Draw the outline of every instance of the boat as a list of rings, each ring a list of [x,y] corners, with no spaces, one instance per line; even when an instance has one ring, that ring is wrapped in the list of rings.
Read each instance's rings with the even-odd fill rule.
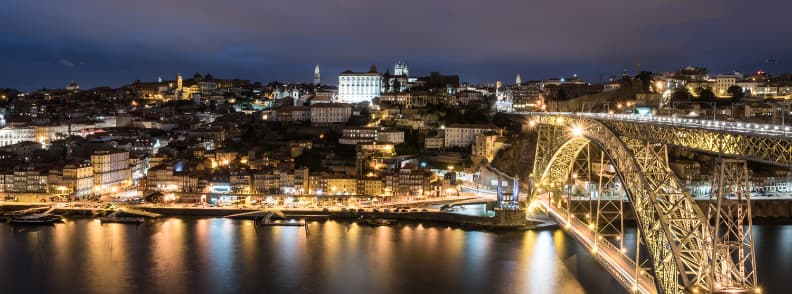
[[[392,225],[396,223],[396,220],[388,219],[382,219],[370,217],[366,218],[367,217],[362,217],[357,221],[359,224],[363,224],[373,226],[388,226]]]
[[[24,216],[9,218],[8,223],[14,225],[51,225],[57,223],[63,223],[63,219],[61,215],[39,214]]]
[[[99,218],[101,223],[112,223],[133,224],[140,224],[146,221],[143,218],[139,217],[125,217],[111,216],[107,216],[105,217],[101,217]]]
[[[258,223],[258,226],[305,226],[305,223],[301,222],[262,222]]]

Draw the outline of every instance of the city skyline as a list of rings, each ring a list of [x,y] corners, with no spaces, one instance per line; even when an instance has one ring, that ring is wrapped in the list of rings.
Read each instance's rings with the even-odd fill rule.
[[[312,68],[319,63],[325,76],[323,83],[336,85],[335,75],[345,70],[363,70],[372,64],[389,67],[398,60],[406,60],[415,74],[424,75],[431,71],[460,75],[462,81],[475,82],[512,81],[518,72],[526,80],[577,75],[593,82],[627,71],[633,74],[638,67],[652,71],[671,71],[688,65],[703,66],[716,73],[734,70],[749,72],[762,69],[770,73],[789,72],[792,42],[776,37],[788,35],[792,30],[786,23],[782,1],[767,1],[760,3],[722,3],[717,1],[637,3],[618,1],[605,5],[582,2],[557,4],[546,1],[527,3],[512,1],[491,6],[474,2],[457,3],[404,1],[397,3],[338,1],[263,4],[250,1],[224,3],[172,1],[164,4],[142,1],[131,3],[108,3],[85,0],[68,3],[11,3],[0,14],[6,23],[0,30],[6,37],[0,44],[0,86],[27,90],[62,87],[73,79],[85,88],[122,85],[135,80],[155,80],[159,75],[169,79],[179,72],[186,75],[196,72],[261,81],[312,82]],[[759,40],[774,40],[766,45]]]

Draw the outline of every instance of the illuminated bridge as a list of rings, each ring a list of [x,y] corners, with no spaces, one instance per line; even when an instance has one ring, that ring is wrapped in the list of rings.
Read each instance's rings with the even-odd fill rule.
[[[628,289],[640,293],[760,293],[756,275],[746,160],[792,166],[792,132],[777,126],[669,118],[647,118],[602,114],[542,113],[519,113],[525,117],[527,127],[535,129],[538,135],[534,167],[532,175],[533,188],[530,209],[542,208],[584,246],[588,248],[596,260]],[[709,203],[705,208],[699,207],[670,169],[668,159],[668,145],[719,155],[713,170],[713,187]],[[629,254],[624,242],[624,213],[630,206],[634,212],[637,225],[636,249]]]

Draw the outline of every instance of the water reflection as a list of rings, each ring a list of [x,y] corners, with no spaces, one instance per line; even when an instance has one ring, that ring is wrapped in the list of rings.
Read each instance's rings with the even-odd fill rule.
[[[402,224],[391,227],[371,227],[331,221],[308,223],[309,235],[300,227],[272,227],[257,231],[250,222],[225,219],[168,218],[140,225],[106,224],[84,219],[70,220],[64,224],[16,233],[7,225],[0,225],[0,293],[306,293],[625,293],[589,256],[587,252],[561,231],[495,232],[470,231],[434,225]],[[758,226],[756,232],[760,279],[777,283],[762,283],[768,293],[780,292],[786,273],[792,271],[790,264],[777,261],[792,258],[792,226]],[[628,250],[634,245],[634,231],[625,236]]]

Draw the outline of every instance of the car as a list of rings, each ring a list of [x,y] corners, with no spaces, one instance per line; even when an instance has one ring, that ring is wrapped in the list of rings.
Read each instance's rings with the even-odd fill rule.
[[[428,212],[430,210],[426,209],[423,209],[420,211],[424,212]]]
[[[391,211],[391,210],[387,208],[383,210],[383,212],[388,213],[392,212]]]

